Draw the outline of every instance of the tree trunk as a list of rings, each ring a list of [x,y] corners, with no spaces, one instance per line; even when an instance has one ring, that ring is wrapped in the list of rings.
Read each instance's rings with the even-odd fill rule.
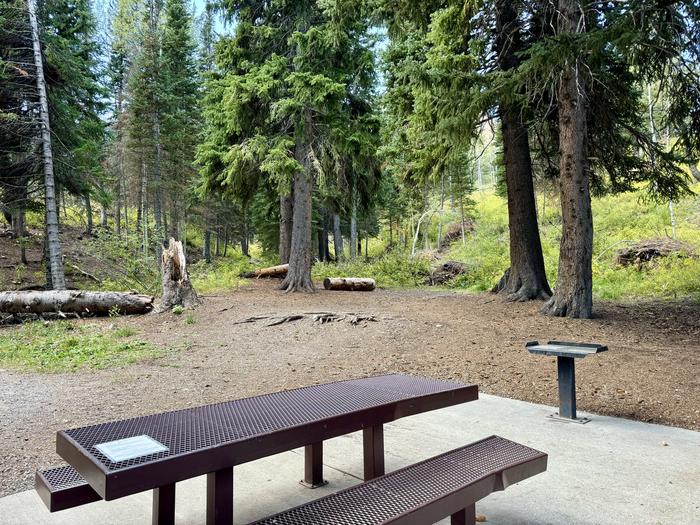
[[[163,251],[162,272],[162,277],[163,295],[157,311],[162,312],[170,309],[174,306],[179,305],[187,308],[191,308],[199,304],[200,301],[189,279],[186,266],[186,260],[182,244],[171,237],[168,248]]]
[[[97,315],[107,315],[116,309],[120,314],[141,314],[152,310],[154,298],[151,296],[119,292],[104,292],[65,290],[51,290],[49,291],[16,291],[0,292],[0,312],[13,314],[32,313],[37,314],[55,312]]]
[[[156,260],[160,266],[162,260],[164,233],[162,222],[162,215],[163,211],[162,202],[161,173],[162,148],[161,144],[160,115],[156,112],[154,115],[154,128],[153,128],[155,144],[155,154],[154,185],[154,196],[153,207],[155,227],[155,250]]]
[[[51,287],[56,290],[64,290],[66,286],[63,265],[59,232],[58,216],[55,187],[48,102],[43,68],[43,64],[37,19],[33,0],[28,0],[28,10],[32,34],[34,59],[36,70],[36,79],[40,105],[41,134],[45,193],[45,221],[47,256],[47,265],[50,275]]]
[[[508,205],[510,244],[510,267],[493,290],[503,294],[510,300],[521,301],[536,299],[547,299],[552,293],[547,281],[537,219],[532,170],[527,127],[522,121],[520,108],[503,101],[500,108]],[[516,54],[522,49],[519,33],[517,14],[511,2],[504,0],[498,0],[496,4],[497,18],[497,43],[500,69],[506,71],[516,67],[519,60]]]
[[[288,292],[298,291],[309,292],[315,290],[311,279],[312,247],[312,193],[313,187],[312,168],[309,156],[308,146],[298,139],[295,151],[297,160],[302,166],[302,170],[295,172],[293,194],[294,198],[291,246],[289,261],[289,271],[280,288]]]
[[[339,213],[333,213],[333,236],[335,257],[337,261],[343,260],[343,242],[341,228],[341,222]]]
[[[93,229],[93,215],[91,201],[89,193],[84,193],[84,204],[86,215],[86,233],[91,236]]]
[[[700,171],[697,166],[697,161],[694,161],[688,164],[691,173],[695,179],[699,182],[700,182]]]
[[[357,255],[358,236],[357,227],[357,201],[356,192],[354,188],[352,189],[351,204],[350,231],[350,238],[349,242],[350,246],[350,258],[355,259]]]
[[[543,308],[543,312],[550,315],[578,318],[590,318],[592,314],[592,252],[593,230],[589,181],[585,149],[587,129],[586,124],[585,89],[578,61],[565,65],[558,88],[560,175],[559,181],[562,213],[562,232],[558,274],[555,293]],[[559,0],[559,33],[573,33],[584,30],[580,3],[575,0]]]
[[[293,212],[293,197],[290,191],[290,195],[280,196],[280,233],[279,252],[281,265],[289,262],[292,234]]]
[[[203,248],[203,257],[206,263],[211,263],[211,232],[209,229],[205,229],[204,233]]]

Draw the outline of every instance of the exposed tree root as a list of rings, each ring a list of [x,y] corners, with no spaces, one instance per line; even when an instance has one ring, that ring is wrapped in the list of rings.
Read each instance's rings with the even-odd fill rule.
[[[538,282],[539,280],[534,278],[525,280],[511,272],[511,268],[508,268],[498,282],[490,292],[496,293],[505,297],[507,301],[514,302],[524,302],[532,300],[547,300],[551,298],[552,294],[551,290],[547,284]]]
[[[340,322],[347,319],[350,324],[354,326],[364,322],[378,322],[378,318],[373,314],[320,312],[307,312],[303,314],[290,314],[286,315],[274,314],[248,317],[234,322],[233,324],[241,324],[254,323],[258,321],[272,320],[264,325],[267,326],[275,326],[303,319],[309,317],[315,322],[322,324],[334,322]]]

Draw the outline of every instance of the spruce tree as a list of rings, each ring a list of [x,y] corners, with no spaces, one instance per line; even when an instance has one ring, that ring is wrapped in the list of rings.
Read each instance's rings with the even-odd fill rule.
[[[370,13],[365,4],[356,5],[345,1],[301,3],[290,2],[262,3],[231,3],[229,16],[237,18],[236,34],[218,47],[217,62],[221,70],[209,83],[205,113],[207,120],[206,138],[198,153],[206,186],[211,189],[219,187],[244,199],[251,199],[264,180],[270,180],[282,199],[280,209],[284,210],[284,199],[293,187],[292,226],[289,258],[290,270],[281,287],[288,291],[309,291],[313,289],[310,273],[312,258],[312,197],[326,156],[332,156],[340,162],[344,148],[368,140],[365,132],[357,133],[352,119],[367,113],[360,108],[372,90],[373,58],[367,40]],[[356,159],[359,169],[366,159]],[[378,130],[367,128],[370,135]]]

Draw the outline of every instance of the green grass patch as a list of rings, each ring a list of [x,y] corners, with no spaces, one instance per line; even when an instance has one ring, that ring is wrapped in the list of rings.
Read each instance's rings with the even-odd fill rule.
[[[316,263],[312,269],[312,275],[314,279],[322,280],[327,277],[369,277],[375,279],[378,287],[395,287],[402,288],[419,286],[423,282],[430,269],[430,264],[427,259],[420,257],[410,258],[407,253],[397,252],[392,252],[366,260],[362,257],[338,263]]]
[[[614,263],[617,250],[637,241],[672,236],[672,229],[669,204],[644,201],[641,192],[593,198],[594,238],[593,261],[593,290],[595,298],[615,300],[688,298],[694,300],[700,299],[700,259],[693,257],[665,257],[639,267],[633,266],[624,267]],[[475,291],[486,291],[496,283],[509,264],[509,238],[505,200],[490,193],[476,194],[476,231],[469,235],[465,246],[459,241],[453,244],[446,258],[464,261],[468,268],[466,273],[453,281],[450,286]],[[561,227],[559,202],[550,198],[544,207],[541,194],[538,199],[540,218],[540,232],[548,278],[551,286],[556,285]],[[685,242],[700,256],[700,202],[696,196],[673,203],[676,219],[676,238]],[[695,185],[695,191],[700,191],[700,185]]]
[[[240,276],[245,272],[253,270],[255,266],[249,258],[234,252],[234,256],[222,259],[218,259],[211,263],[200,261],[195,264],[191,265],[188,269],[193,286],[198,293],[208,293],[234,289],[240,286],[246,280]],[[263,262],[262,266],[267,265],[267,262]]]
[[[120,327],[112,329],[96,324],[86,324],[67,321],[46,322],[38,321],[25,324],[18,328],[0,331],[0,366],[22,370],[30,370],[47,373],[70,372],[85,369],[100,369],[126,365],[145,359],[159,357],[163,353],[148,342],[130,339],[136,333],[135,329],[128,327]]]

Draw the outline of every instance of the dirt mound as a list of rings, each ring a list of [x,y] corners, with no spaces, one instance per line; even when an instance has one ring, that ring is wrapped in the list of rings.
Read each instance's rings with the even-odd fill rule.
[[[638,242],[618,251],[615,257],[615,262],[620,265],[624,266],[635,265],[641,266],[658,258],[673,255],[688,257],[693,255],[693,251],[691,246],[684,242],[668,238],[660,238],[656,239],[649,239]]]
[[[466,267],[463,263],[456,261],[446,261],[433,269],[430,275],[425,279],[424,283],[428,285],[440,285],[448,283],[456,277],[466,272]]]
[[[439,250],[442,251],[450,246],[454,242],[462,238],[462,228],[460,222],[456,222],[448,225],[447,224],[446,231],[443,236]],[[473,220],[465,217],[464,222],[464,228],[465,234],[475,231],[475,224]]]

